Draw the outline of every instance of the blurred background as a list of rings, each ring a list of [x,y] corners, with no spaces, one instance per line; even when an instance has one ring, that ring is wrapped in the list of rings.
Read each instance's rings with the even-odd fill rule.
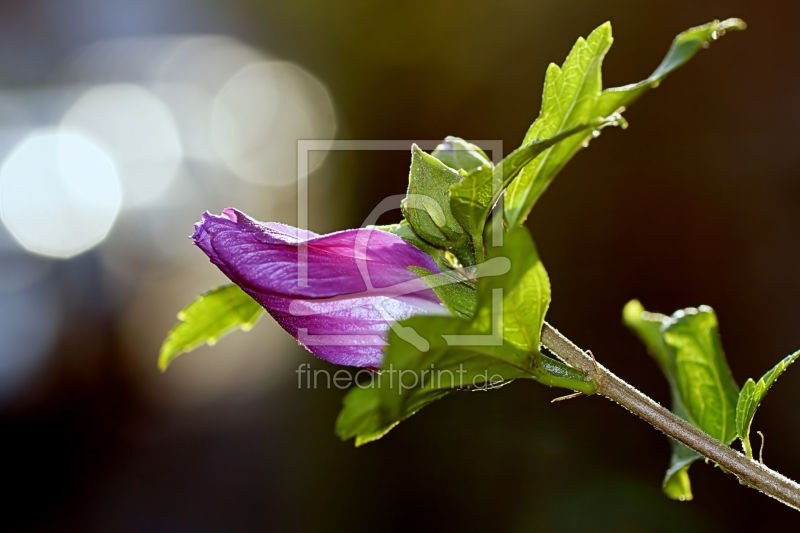
[[[798,514],[699,462],[691,468],[695,501],[681,504],[661,496],[660,485],[670,453],[665,437],[601,397],[548,404],[560,391],[522,382],[490,393],[457,393],[406,422],[381,441],[357,450],[334,437],[333,424],[345,391],[297,389],[295,369],[302,363],[326,369],[266,317],[249,334],[235,334],[178,360],[164,375],[155,368],[158,349],[179,308],[225,279],[186,238],[203,211],[235,206],[259,219],[296,224],[297,139],[499,139],[510,152],[538,113],[546,64],[563,61],[575,39],[611,19],[616,40],[603,68],[606,87],[640,81],[656,68],[675,33],[715,18],[743,17],[750,27],[710,47],[628,111],[629,130],[608,130],[562,172],[528,221],[553,283],[554,301],[547,319],[608,366],[664,404],[668,387],[638,342],[619,322],[623,304],[636,296],[650,309],[663,312],[707,303],[716,309],[731,367],[740,384],[800,347],[800,150],[799,3],[792,1],[526,1],[399,2],[295,0],[3,0],[0,4],[0,390],[0,477],[5,487],[0,524],[2,531],[429,531],[489,529],[501,531],[770,531],[798,523]],[[409,157],[407,152],[312,153],[310,225],[317,233],[357,226],[383,197],[405,192]],[[766,434],[765,462],[788,476],[800,479],[800,412],[797,408],[800,371],[789,371],[770,394],[754,425]]]

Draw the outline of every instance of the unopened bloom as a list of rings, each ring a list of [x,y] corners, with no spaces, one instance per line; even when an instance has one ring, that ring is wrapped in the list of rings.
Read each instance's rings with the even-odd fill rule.
[[[430,256],[391,233],[370,229],[352,229],[322,236],[278,223],[258,222],[237,210],[228,208],[219,217],[206,212],[196,225],[192,239],[226,275],[265,308],[280,325],[316,356],[335,364],[379,368],[389,327],[392,323],[419,314],[448,314],[439,299],[422,279],[407,267],[414,266],[438,273],[439,269]]]

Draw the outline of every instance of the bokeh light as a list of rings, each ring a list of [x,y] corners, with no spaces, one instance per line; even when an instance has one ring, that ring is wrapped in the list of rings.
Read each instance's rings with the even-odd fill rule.
[[[52,269],[54,261],[38,254],[33,254],[26,252],[7,230],[4,225],[0,223],[0,292],[14,292],[26,288],[41,279]]]
[[[122,181],[126,206],[138,206],[153,200],[163,193],[174,176],[182,157],[182,146],[175,123],[170,111],[162,101],[144,88],[130,84],[115,84],[95,87],[84,94],[66,113],[62,121],[62,126],[88,132],[102,141],[117,163]]]
[[[236,175],[248,181],[268,185],[284,185],[297,179],[297,139],[332,139],[335,129],[333,105],[326,90],[319,82],[304,70],[290,63],[272,61],[254,64],[244,68],[233,77],[218,94],[214,102],[212,121],[214,143],[221,157]],[[310,155],[309,170],[313,170],[320,165],[327,152],[318,150]]]
[[[90,248],[103,240],[108,233],[120,210],[121,194],[118,174],[113,160],[102,148],[81,134],[68,131],[47,130],[32,133],[17,146],[4,162],[0,171],[0,213],[9,230],[21,245],[31,251],[53,257],[68,258]]]
[[[166,331],[174,325],[176,312],[197,294],[224,281],[186,239],[201,213],[235,205],[264,219],[296,222],[294,202],[298,139],[330,139],[335,133],[334,109],[328,90],[310,73],[295,64],[276,60],[270,53],[229,36],[215,35],[164,36],[109,39],[92,43],[73,54],[58,71],[58,79],[66,87],[83,87],[82,92],[67,105],[60,122],[62,127],[85,132],[105,148],[117,164],[123,188],[123,209],[107,241],[96,251],[104,272],[109,275],[111,292],[122,317],[118,330],[124,342],[130,376],[153,402],[167,408],[198,406],[251,392],[260,394],[275,384],[266,371],[278,369],[283,354],[293,346],[274,325],[259,324],[258,332],[225,339],[223,358],[205,349],[192,354],[195,365],[177,365],[164,376],[151,364]],[[312,153],[311,169],[320,165],[325,153]],[[264,345],[274,346],[276,357],[265,357]],[[186,266],[196,266],[204,275],[198,275]]]

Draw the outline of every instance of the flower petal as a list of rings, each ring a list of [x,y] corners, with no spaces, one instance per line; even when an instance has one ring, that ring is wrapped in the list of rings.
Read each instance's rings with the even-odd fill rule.
[[[261,223],[234,209],[227,208],[220,217],[206,212],[196,226],[192,239],[226,275],[255,299],[291,334],[315,355],[336,364],[378,367],[382,357],[381,349],[391,323],[418,314],[447,314],[434,292],[407,266],[420,266],[438,274],[438,267],[428,255],[394,235],[377,229],[353,229],[322,236],[278,223]]]

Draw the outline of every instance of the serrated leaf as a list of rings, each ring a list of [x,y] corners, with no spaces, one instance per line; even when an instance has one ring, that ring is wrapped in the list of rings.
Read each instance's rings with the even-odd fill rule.
[[[342,440],[355,437],[355,445],[358,446],[379,439],[400,422],[399,420],[392,424],[381,426],[384,418],[381,414],[381,397],[372,387],[376,381],[368,381],[366,386],[357,383],[343,399],[343,407],[336,421],[336,431]]]
[[[607,23],[594,30],[586,40],[579,38],[561,68],[552,63],[547,70],[540,114],[527,133],[522,144],[526,144],[538,138],[551,137],[575,125],[622,111],[646,91],[658,85],[666,76],[689,60],[697,51],[729,30],[745,28],[745,24],[740,19],[731,19],[721,22],[717,21],[685,31],[677,36],[662,63],[645,81],[602,91],[601,67],[603,59],[612,42],[611,26]],[[557,174],[591,137],[568,139],[547,150],[526,166],[509,188],[506,199],[505,214],[507,225],[512,228],[523,223],[538,199]]]
[[[671,409],[676,415],[693,424],[683,404],[677,385],[675,355],[663,338],[662,328],[669,318],[663,314],[646,312],[639,300],[632,300],[625,305],[623,312],[623,323],[638,336],[661,369],[669,385],[671,398]],[[703,456],[677,441],[669,439],[672,452],[669,467],[663,481],[663,489],[666,495],[673,499],[684,501],[693,499],[688,471],[690,464]]]
[[[602,88],[601,73],[602,60],[613,42],[610,23],[605,23],[592,32],[587,39],[579,38],[561,68],[552,63],[547,69],[540,115],[527,132],[522,144],[528,144],[536,139],[552,137],[579,124],[590,122],[598,116],[594,110]],[[516,227],[524,221],[536,201],[558,172],[580,148],[585,138],[572,138],[564,141],[542,153],[522,170],[519,176],[510,186],[507,192],[505,208],[505,217],[509,227]]]
[[[548,139],[536,140],[517,149],[510,154],[492,170],[488,171],[483,169],[470,173],[461,181],[450,187],[450,206],[454,216],[472,237],[476,253],[481,254],[485,224],[491,210],[505,189],[526,165],[541,153],[559,142],[572,136],[601,125],[601,121],[588,124],[579,125]]]
[[[736,410],[736,427],[738,436],[742,443],[748,457],[753,457],[749,436],[753,418],[757,409],[771,387],[780,376],[800,355],[800,350],[782,360],[756,382],[751,378],[747,380],[740,393]]]
[[[707,24],[689,29],[676,36],[662,62],[648,78],[638,83],[604,90],[599,100],[597,112],[603,116],[618,112],[623,108],[628,106],[650,89],[658,86],[666,76],[687,62],[700,50],[707,47],[709,43],[716,40],[728,31],[746,29],[746,24],[742,20],[733,18],[722,21],[714,21]]]
[[[539,340],[545,312],[550,300],[549,280],[526,228],[519,228],[507,234],[504,247],[491,247],[486,264],[502,265],[504,257],[509,262],[510,270],[503,276],[481,276],[478,281],[478,308],[471,320],[449,317],[413,317],[400,323],[402,331],[392,330],[381,371],[368,387],[353,389],[347,396],[337,422],[337,433],[343,440],[355,437],[358,445],[381,436],[398,423],[433,401],[457,389],[489,388],[498,386],[516,378],[534,379],[548,385],[569,388],[591,394],[596,388],[583,373],[541,354]],[[428,346],[425,352],[404,339],[411,330]],[[422,382],[427,373],[428,381]]]
[[[470,236],[456,219],[451,211],[448,193],[449,188],[462,180],[463,176],[434,157],[424,152],[415,143],[412,147],[412,158],[407,197],[401,204],[403,214],[417,235],[433,246],[450,251],[465,265],[475,265],[475,258]]]
[[[170,331],[160,350],[158,366],[164,372],[174,359],[181,354],[191,351],[204,344],[214,345],[221,337],[238,328],[247,331],[255,324],[264,311],[262,307],[236,285],[231,284],[219,287],[202,294],[178,314],[179,323]]]

